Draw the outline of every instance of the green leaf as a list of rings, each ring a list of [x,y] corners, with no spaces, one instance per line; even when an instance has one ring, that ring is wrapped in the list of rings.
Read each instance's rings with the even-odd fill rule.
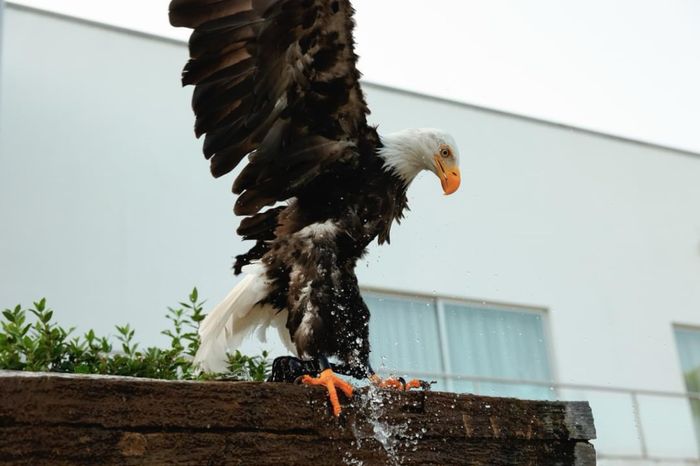
[[[198,325],[205,317],[196,286],[188,296],[189,302],[180,302],[180,308],[168,307],[166,317],[172,327],[161,332],[170,339],[170,348],[148,347],[141,351],[138,344],[134,339],[135,331],[129,324],[115,326],[116,332],[114,336],[123,352],[114,354],[111,339],[97,335],[93,329],[87,330],[84,335],[68,338],[75,332],[75,327],[65,328],[53,322],[54,311],[48,308],[45,299],[35,302],[33,308],[24,310],[21,305],[1,311],[4,321],[0,322],[0,369],[25,370],[36,370],[83,373],[108,374],[169,379],[183,379],[208,380],[220,377],[250,380],[264,380],[269,372],[268,353],[252,357],[237,351],[228,355],[228,372],[219,375],[201,373],[193,364],[192,359],[199,347]],[[27,319],[28,313],[36,317]]]

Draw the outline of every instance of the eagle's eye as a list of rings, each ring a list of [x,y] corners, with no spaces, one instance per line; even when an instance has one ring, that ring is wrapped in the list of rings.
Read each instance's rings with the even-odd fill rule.
[[[440,153],[442,157],[449,157],[450,153],[449,149],[447,148],[442,148]]]

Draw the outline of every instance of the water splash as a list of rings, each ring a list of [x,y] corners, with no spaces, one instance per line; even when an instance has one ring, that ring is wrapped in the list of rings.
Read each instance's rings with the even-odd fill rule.
[[[346,451],[343,456],[343,464],[349,466],[364,466],[364,462],[361,460],[353,457],[351,451]]]
[[[402,459],[399,455],[398,448],[400,443],[399,438],[404,435],[407,428],[405,425],[398,425],[392,426],[386,421],[382,420],[386,405],[391,402],[387,393],[379,389],[375,385],[370,385],[367,391],[362,394],[360,398],[361,409],[367,416],[366,420],[371,425],[373,437],[379,443],[387,454],[390,464],[401,464]]]
[[[388,465],[403,465],[406,459],[402,453],[417,450],[419,442],[428,431],[424,427],[413,434],[409,431],[411,420],[406,418],[405,422],[390,424],[384,416],[386,409],[393,401],[391,393],[380,389],[371,384],[365,391],[359,392],[355,400],[357,412],[362,414],[362,423],[367,423],[373,439],[378,442],[387,455]],[[355,438],[354,446],[359,450],[362,446],[363,438],[359,427],[354,422],[350,427]],[[364,464],[353,457],[351,453],[347,451],[344,463],[353,466]]]

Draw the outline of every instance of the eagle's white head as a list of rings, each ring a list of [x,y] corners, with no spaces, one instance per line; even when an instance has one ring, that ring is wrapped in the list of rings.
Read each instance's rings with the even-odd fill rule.
[[[381,138],[384,147],[379,150],[379,156],[384,159],[384,167],[397,175],[408,185],[423,170],[430,170],[439,177],[445,194],[452,194],[459,188],[461,180],[459,166],[459,152],[454,138],[449,134],[441,130],[429,128],[409,129],[386,135]]]

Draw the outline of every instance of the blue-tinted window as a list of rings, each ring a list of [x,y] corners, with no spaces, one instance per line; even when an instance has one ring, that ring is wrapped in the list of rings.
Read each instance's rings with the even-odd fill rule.
[[[680,358],[681,366],[687,390],[695,395],[700,394],[700,330],[696,330],[679,327],[675,329],[675,334]],[[692,413],[695,425],[698,444],[700,447],[700,400],[693,398],[690,401]]]
[[[465,304],[445,304],[445,317],[452,372],[456,374],[463,374],[487,378],[500,378],[541,382],[550,382],[551,378],[542,313],[483,308]],[[551,397],[549,387],[535,384],[508,384],[488,382],[480,382],[479,393],[491,395],[544,399]],[[473,391],[473,383],[456,381],[453,386],[456,391]]]
[[[372,364],[379,372],[422,376],[439,382],[435,389],[525,398],[546,399],[554,396],[547,383],[552,381],[542,312],[486,306],[477,306],[466,303],[366,293],[365,298],[371,311],[370,336],[372,347]],[[511,381],[534,381],[542,384],[510,383],[485,380],[461,380],[458,376],[468,376],[483,379],[493,378]]]
[[[372,347],[371,362],[376,371],[393,373],[445,373],[439,348],[440,344],[435,303],[431,300],[409,299],[371,294],[364,297],[371,311],[370,340]],[[442,379],[437,389],[445,389]]]

